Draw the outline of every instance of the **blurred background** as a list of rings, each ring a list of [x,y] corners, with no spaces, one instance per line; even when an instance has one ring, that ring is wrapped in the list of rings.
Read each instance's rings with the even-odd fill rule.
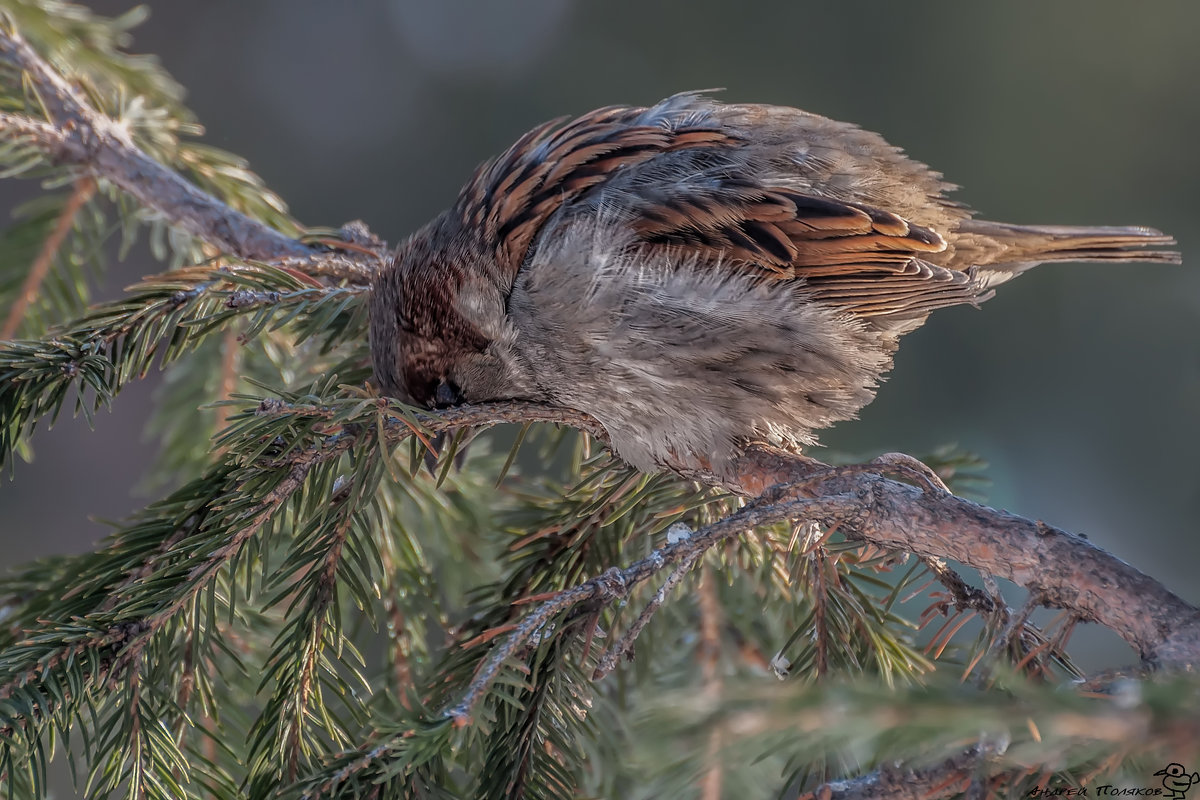
[[[941,310],[900,349],[895,371],[860,421],[843,424],[823,437],[832,448],[866,457],[895,449],[917,454],[954,442],[990,461],[989,503],[1078,532],[1158,578],[1193,602],[1200,601],[1200,418],[1200,148],[1195,144],[1200,122],[1200,4],[1186,0],[1132,6],[1123,0],[1012,0],[1004,3],[718,2],[406,0],[331,3],[314,0],[211,0],[205,3],[155,3],[131,50],[157,55],[184,87],[213,144],[243,155],[306,224],[333,226],[358,218],[394,244],[451,202],[473,167],[543,120],[615,103],[648,104],[676,91],[721,86],[729,100],[793,105],[874,129],[966,188],[956,196],[988,217],[1016,223],[1150,224],[1176,236],[1190,266],[1067,265],[1047,267],[1006,286],[982,309]],[[92,429],[70,418],[35,439],[37,458],[0,487],[0,565],[90,548],[107,532],[100,519],[117,519],[154,498],[135,494],[156,446],[141,432],[158,381],[156,375],[124,392]],[[100,298],[159,268],[142,250],[111,271]],[[1083,663],[1130,661],[1120,641],[1097,634],[1084,640]],[[0,182],[0,218],[37,187]],[[86,5],[110,15],[130,4],[97,0]]]

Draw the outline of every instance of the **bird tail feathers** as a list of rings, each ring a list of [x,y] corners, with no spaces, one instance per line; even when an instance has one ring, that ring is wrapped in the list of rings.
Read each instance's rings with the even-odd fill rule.
[[[986,287],[997,285],[1041,263],[1073,261],[1097,261],[1181,263],[1181,253],[1170,248],[1176,244],[1174,239],[1153,228],[1137,226],[1088,226],[1018,225],[979,220],[966,220],[960,227],[960,256],[975,261],[977,279]]]

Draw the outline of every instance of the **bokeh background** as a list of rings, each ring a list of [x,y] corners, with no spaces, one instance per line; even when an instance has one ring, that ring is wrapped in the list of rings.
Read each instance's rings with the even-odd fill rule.
[[[965,187],[957,196],[989,217],[1017,223],[1151,224],[1175,235],[1191,266],[1069,265],[1047,267],[1006,286],[983,310],[943,310],[902,346],[893,376],[859,420],[827,433],[826,444],[867,457],[890,449],[921,453],[955,442],[991,462],[989,502],[1082,534],[1153,575],[1192,601],[1200,601],[1200,418],[1200,145],[1200,4],[1190,0],[1132,4],[1124,0],[1009,0],[1003,3],[911,2],[650,2],[646,0],[385,0],[332,3],[315,0],[210,0],[204,3],[155,2],[131,49],[156,55],[183,85],[213,144],[243,155],[306,224],[335,226],[360,217],[378,234],[395,243],[448,204],[474,166],[544,119],[615,103],[647,104],[679,90],[724,86],[728,99],[794,105],[875,129]],[[158,382],[154,377],[125,391],[91,431],[81,420],[64,420],[35,439],[37,458],[0,487],[0,566],[91,547],[107,531],[98,519],[117,519],[154,498],[135,494],[155,450],[141,430]],[[100,297],[158,268],[143,251],[111,270]],[[1125,663],[1131,656],[1114,638],[1084,637],[1085,661]],[[0,218],[36,187],[0,183]],[[125,11],[128,3],[97,0],[87,4],[104,14]]]

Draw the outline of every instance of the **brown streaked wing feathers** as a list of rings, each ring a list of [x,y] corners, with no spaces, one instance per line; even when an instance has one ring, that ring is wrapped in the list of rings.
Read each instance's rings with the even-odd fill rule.
[[[465,223],[481,228],[489,241],[495,243],[498,262],[509,275],[515,275],[542,225],[556,210],[589,189],[605,181],[615,170],[650,160],[660,153],[691,147],[733,146],[740,141],[732,134],[701,125],[670,128],[657,125],[638,125],[633,122],[645,109],[612,106],[594,111],[564,126],[561,119],[544,124],[526,134],[496,160],[482,167],[462,192],[456,209]]]
[[[637,208],[636,230],[647,244],[681,248],[708,260],[730,260],[755,266],[768,278],[804,278],[814,297],[861,316],[919,316],[939,307],[974,301],[977,289],[966,273],[923,262],[921,255],[943,251],[947,244],[936,232],[881,209],[769,187],[750,189],[742,185],[720,194],[703,198],[672,199]]]
[[[630,202],[634,229],[645,245],[668,247],[713,263],[740,263],[779,279],[804,278],[814,297],[859,315],[919,316],[939,307],[973,301],[978,291],[967,273],[922,262],[921,255],[945,251],[946,243],[935,230],[917,225],[885,209],[821,197],[769,184],[770,178],[745,171],[727,176],[710,193],[662,192]],[[500,268],[511,277],[517,273],[542,225],[559,209],[610,178],[618,170],[645,163],[663,153],[693,148],[736,148],[747,144],[735,128],[714,127],[702,120],[677,126],[636,124],[644,108],[611,107],[595,111],[564,125],[559,119],[529,131],[501,156],[479,170],[460,196],[457,209],[463,221],[481,230],[494,247]]]

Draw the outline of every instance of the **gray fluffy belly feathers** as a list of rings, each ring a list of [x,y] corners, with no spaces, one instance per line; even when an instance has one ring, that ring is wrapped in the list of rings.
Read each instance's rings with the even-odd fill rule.
[[[645,471],[673,461],[708,461],[716,470],[744,441],[755,440],[793,447],[816,442],[812,432],[851,417],[872,399],[879,376],[889,367],[894,340],[842,311],[809,302],[802,283],[763,280],[743,273],[613,246],[625,235],[613,226],[579,224],[557,239],[558,247],[540,249],[515,283],[509,307],[515,327],[514,347],[529,364],[538,364],[539,394],[555,403],[590,413],[607,428],[618,455]]]

